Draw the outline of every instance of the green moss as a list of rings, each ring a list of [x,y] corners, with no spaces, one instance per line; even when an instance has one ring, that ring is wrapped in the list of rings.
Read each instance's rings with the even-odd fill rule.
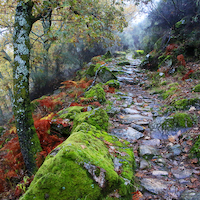
[[[112,58],[109,58],[104,61],[106,62],[112,62]]]
[[[112,58],[112,55],[110,51],[107,51],[102,57],[103,59],[107,59]]]
[[[200,84],[196,85],[193,89],[194,92],[200,92]]]
[[[119,88],[120,86],[120,84],[118,80],[111,80],[107,82],[106,81],[105,85],[109,85],[110,87]]]
[[[95,75],[95,71],[94,70],[96,66],[97,65],[91,64],[88,69],[86,73],[87,74],[92,77],[93,76]]]
[[[167,81],[163,81],[160,83],[163,87],[163,85],[167,85]]]
[[[167,118],[166,118],[165,122],[162,123],[162,128],[167,130],[170,129],[177,127],[192,127],[193,125],[192,119],[191,119],[190,115],[189,115],[186,113],[177,113],[172,116]]]
[[[193,157],[194,157],[194,156],[198,158],[199,162],[200,160],[200,135],[199,135],[196,140],[193,146],[190,151]]]
[[[70,119],[74,119],[77,114],[81,113],[81,111],[82,111],[84,107],[78,106],[71,106],[73,107],[69,107],[58,112],[57,114],[59,117],[60,118],[64,119],[68,118]]]
[[[117,63],[118,66],[121,66],[130,65],[130,62],[126,61],[121,62]]]
[[[97,100],[101,103],[104,103],[106,101],[105,94],[105,93],[102,87],[101,88],[101,84],[98,84],[94,86],[88,91],[84,93],[86,94],[84,96],[87,98],[91,98],[91,97],[95,99],[93,100]]]
[[[87,123],[96,127],[97,129],[102,130],[107,130],[108,126],[108,121],[109,119],[107,114],[106,111],[101,108],[97,108],[88,112],[83,112],[75,116],[73,123],[73,130],[80,124],[83,122],[87,122]]]
[[[192,98],[190,99],[182,99],[178,100],[172,104],[176,109],[184,109],[182,110],[189,108],[191,106],[195,106],[200,104],[200,99],[196,98]]]
[[[177,88],[175,87],[171,87],[171,88],[162,94],[163,99],[165,99],[170,96],[174,94],[176,92]]]
[[[86,123],[83,123],[77,127],[69,138],[50,153],[45,160],[44,164],[40,168],[36,174],[35,177],[27,191],[19,200],[28,200],[32,199],[43,200],[47,199],[52,200],[61,200],[65,199],[72,200],[82,199],[86,200],[111,199],[108,195],[118,189],[121,198],[126,200],[131,198],[131,192],[134,191],[133,185],[134,183],[133,167],[134,161],[133,152],[131,156],[128,153],[122,157],[124,161],[121,166],[122,174],[118,174],[115,170],[115,167],[113,161],[113,157],[109,152],[107,147],[105,144],[105,136],[109,134],[105,132],[101,132],[94,127]],[[119,138],[113,137],[113,143],[112,145],[118,152],[119,150],[115,143]],[[117,153],[115,158],[117,158],[119,154]],[[132,175],[127,173],[131,171]],[[125,151],[127,146],[124,145]],[[129,180],[124,177],[129,177]]]

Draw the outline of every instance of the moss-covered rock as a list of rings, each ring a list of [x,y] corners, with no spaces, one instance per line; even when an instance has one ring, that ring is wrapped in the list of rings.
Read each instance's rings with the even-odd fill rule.
[[[94,86],[89,90],[90,91],[85,92],[85,98],[94,98],[94,100],[96,100],[100,102],[100,103],[104,103],[106,101],[105,94],[105,93],[101,85],[102,84],[98,84]]]
[[[108,68],[104,66],[105,67],[100,68],[99,72],[98,73],[98,80],[103,83],[105,83],[110,80],[117,80],[117,78]]]
[[[102,59],[107,59],[112,58],[112,55],[110,51],[107,51],[102,57]]]
[[[88,69],[86,73],[88,75],[92,77],[95,75],[95,69],[96,65],[92,64],[91,64]]]
[[[119,66],[131,65],[130,64],[130,62],[126,61],[123,61],[116,64]]]
[[[192,155],[193,156],[197,157],[200,163],[200,135],[199,135],[196,140],[193,146],[190,151]]]
[[[176,109],[180,109],[182,110],[187,109],[191,106],[197,106],[197,108],[200,104],[200,99],[196,98],[193,98],[189,99],[181,99],[176,101],[172,104]]]
[[[162,94],[163,99],[165,99],[170,96],[174,94],[177,90],[179,88],[175,87],[171,87],[171,88]]]
[[[193,89],[194,92],[200,92],[200,84],[196,85]]]
[[[190,115],[186,113],[177,113],[172,116],[165,119],[165,120],[162,124],[162,128],[166,130],[171,129],[178,127],[185,127],[183,128],[192,127],[193,125],[193,123]]]
[[[120,82],[117,80],[111,80],[105,83],[105,85],[107,85],[111,87],[118,88],[120,87]]]
[[[107,131],[108,127],[108,122],[109,118],[106,112],[106,111],[101,108],[97,108],[87,112],[83,112],[75,116],[73,123],[73,130],[80,124],[83,122],[87,122],[87,123],[96,127],[97,129]]]
[[[60,118],[65,119],[67,118],[73,120],[76,116],[77,115],[81,113],[83,111],[84,107],[78,106],[71,106],[73,107],[69,107],[58,112],[57,114],[59,117]]]
[[[113,192],[118,192],[122,199],[127,200],[131,199],[131,192],[134,191],[134,173],[133,169],[135,165],[134,157],[132,149],[129,148],[125,142],[120,142],[116,137],[109,135],[105,132],[101,132],[94,127],[86,123],[83,123],[77,127],[69,138],[55,149],[46,157],[45,161],[36,174],[30,186],[25,194],[19,200],[28,200],[32,199],[43,200],[47,199],[52,200],[61,200],[65,199],[70,200],[92,200],[107,199],[106,196]],[[110,199],[116,199],[113,197],[107,197]]]

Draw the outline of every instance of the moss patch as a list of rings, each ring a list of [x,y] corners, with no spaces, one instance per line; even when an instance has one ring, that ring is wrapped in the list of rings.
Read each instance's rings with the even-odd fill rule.
[[[191,106],[196,106],[197,104],[197,107],[200,103],[200,99],[196,98],[191,98],[193,99],[183,99],[177,100],[177,101],[173,103],[173,105],[176,109],[180,109],[183,110],[189,108]]]
[[[107,85],[111,87],[118,88],[120,87],[120,84],[118,80],[111,80],[105,83],[105,85]]]
[[[200,92],[200,84],[196,85],[193,89],[194,92]]]
[[[87,123],[92,125],[96,127],[96,128],[100,130],[105,130],[105,132],[108,128],[108,122],[109,118],[106,112],[106,111],[101,108],[97,108],[87,112],[83,112],[75,116],[73,123],[73,130],[80,124],[83,122],[87,122]]]
[[[177,90],[179,88],[173,87],[171,87],[171,88],[162,94],[163,99],[165,99],[170,96],[174,94]]]
[[[126,61],[121,62],[117,63],[118,66],[121,66],[130,65],[130,62]]]
[[[135,164],[134,159],[133,151],[128,148],[127,145],[122,142],[120,147],[114,144],[119,140],[116,137],[108,135],[106,132],[102,132],[86,123],[83,123],[76,128],[71,136],[48,155],[45,161],[36,174],[35,177],[27,191],[19,200],[28,200],[32,199],[43,200],[47,199],[52,200],[64,200],[62,199],[75,200],[79,199],[88,200],[105,199],[108,194],[118,190],[122,199],[131,199],[131,193],[133,190],[134,177],[133,170]],[[119,161],[121,173],[117,173],[118,168],[115,164]]]
[[[192,127],[193,125],[192,119],[191,119],[190,115],[189,115],[185,113],[177,113],[173,115],[173,116],[166,118],[165,122],[162,123],[162,128],[166,130],[171,129],[177,127],[183,127],[187,128],[188,127]]]
[[[104,103],[106,101],[105,94],[105,93],[102,87],[101,88],[101,84],[96,84],[98,85],[93,86],[90,90],[86,92],[84,96],[86,97],[84,98],[91,98],[91,97],[100,102],[100,103]]]

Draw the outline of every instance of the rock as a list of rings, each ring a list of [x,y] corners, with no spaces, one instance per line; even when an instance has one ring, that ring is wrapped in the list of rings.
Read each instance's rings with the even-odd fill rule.
[[[140,164],[140,169],[145,169],[150,167],[150,163],[146,160],[145,159],[141,159]]]
[[[119,90],[120,84],[118,80],[110,80],[104,84],[107,85],[111,87],[118,88]]]
[[[154,170],[156,171],[152,171],[152,175],[157,176],[168,176],[168,172],[166,171]]]
[[[107,67],[103,67],[99,70],[98,75],[98,80],[103,83],[105,83],[111,80],[117,80],[117,78]]]
[[[136,124],[132,124],[131,127],[136,130],[140,132],[144,132],[145,130],[145,128],[141,126]]]
[[[152,146],[160,146],[160,140],[158,139],[152,139],[150,140],[142,140],[142,144]]]
[[[121,62],[117,63],[118,66],[121,66],[130,65],[130,62],[126,61]]]
[[[134,190],[134,184],[133,180],[134,176],[133,170],[134,160],[134,156],[132,150],[130,150],[126,144],[120,143],[120,147],[116,145],[119,143],[119,139],[106,133],[98,130],[93,126],[87,123],[83,123],[77,127],[67,140],[66,140],[52,151],[46,158],[44,162],[35,175],[34,179],[25,194],[19,200],[26,200],[35,199],[39,200],[46,199],[60,200],[67,199],[90,199],[97,200],[106,198],[107,195],[116,190],[119,190],[122,199],[130,199],[131,197],[130,191]],[[117,156],[113,162],[113,154]],[[122,155],[123,157],[123,162],[120,162]],[[107,142],[108,148],[105,144],[105,140]],[[124,168],[127,173],[123,173]],[[119,170],[122,173],[118,173]]]
[[[149,120],[150,121],[154,119],[152,117],[144,116],[139,114],[129,115],[131,114],[124,116],[124,118],[122,119],[129,121],[135,122],[140,121],[145,121]]]
[[[132,78],[124,77],[119,77],[117,78],[118,80],[119,81],[127,84],[134,85],[138,84],[138,81],[136,81]]]
[[[159,155],[158,150],[154,147],[147,145],[140,145],[139,148],[140,153],[138,154],[142,157],[144,157],[144,156],[149,158],[150,157],[151,158],[156,155]]]
[[[174,145],[170,147],[169,146],[170,151],[172,151],[174,156],[180,155],[182,151],[181,150],[181,146],[179,144],[175,144],[177,145]]]
[[[137,114],[141,113],[137,110],[129,108],[125,108],[127,109],[123,109],[123,112],[127,114]]]
[[[188,190],[184,191],[181,195],[180,200],[196,200],[200,199],[200,192],[196,192],[195,190]]]
[[[174,178],[181,179],[182,179],[190,177],[192,174],[192,170],[188,169],[183,168],[185,167],[181,167],[176,169],[172,168],[171,170],[172,174],[176,177]]]
[[[144,136],[142,133],[130,127],[126,128],[128,129],[114,129],[110,132],[113,134],[120,137],[125,138],[129,141],[136,140]]]
[[[116,107],[112,106],[107,112],[107,114],[111,117],[112,117],[120,112],[120,109]]]
[[[149,178],[145,178],[141,180],[141,185],[147,190],[152,193],[157,194],[161,193],[168,188],[169,184],[171,184],[174,182],[170,181],[165,181],[158,179]]]

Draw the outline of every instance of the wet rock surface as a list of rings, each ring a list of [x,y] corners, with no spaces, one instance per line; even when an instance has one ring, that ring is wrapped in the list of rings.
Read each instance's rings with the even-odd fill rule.
[[[190,129],[186,128],[181,128],[170,130],[162,130],[162,124],[166,117],[161,115],[159,112],[159,108],[163,103],[161,99],[156,94],[152,94],[144,89],[145,87],[141,87],[147,78],[143,70],[138,67],[140,63],[140,59],[132,59],[129,55],[128,57],[130,64],[122,67],[123,74],[117,76],[118,80],[121,82],[119,91],[115,93],[120,99],[116,97],[115,102],[112,98],[113,106],[121,110],[111,119],[112,127],[110,133],[120,138],[131,142],[137,164],[136,173],[135,175],[141,186],[138,188],[143,195],[142,199],[147,200],[151,199],[168,200],[180,199],[185,200],[196,200],[200,199],[200,167],[196,163],[189,160],[189,151],[188,144],[181,139],[184,135]]]

